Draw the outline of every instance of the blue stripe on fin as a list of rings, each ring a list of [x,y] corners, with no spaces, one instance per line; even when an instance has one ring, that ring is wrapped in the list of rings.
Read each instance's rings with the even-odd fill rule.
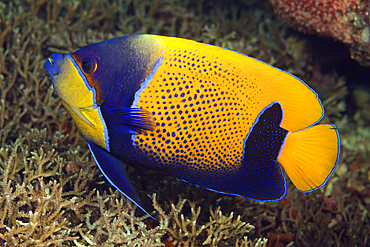
[[[156,220],[148,211],[142,204],[134,188],[133,187],[128,175],[126,169],[124,165],[121,161],[105,150],[91,142],[87,140],[88,145],[91,153],[97,165],[102,173],[105,177],[110,183],[112,185],[141,209],[146,213],[152,218]]]
[[[155,129],[156,125],[154,117],[150,112],[145,109],[139,108],[116,108],[108,106],[104,104],[100,107],[109,130],[110,129],[114,129],[120,133],[129,134],[140,133],[148,131],[152,131]]]

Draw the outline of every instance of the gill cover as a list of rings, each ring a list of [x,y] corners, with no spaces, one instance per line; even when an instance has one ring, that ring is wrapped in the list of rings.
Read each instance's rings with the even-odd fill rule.
[[[67,104],[76,115],[84,121],[90,125],[94,126],[93,119],[88,119],[88,114],[84,114],[83,111],[89,110],[94,105],[93,98],[93,93],[87,85],[81,76],[81,72],[77,66],[74,63],[73,59],[68,55],[64,56],[59,54],[54,54],[51,61],[49,61],[51,65],[50,71],[47,66],[48,71],[52,72],[54,76],[51,77],[53,85],[59,97],[60,97],[64,104]]]
[[[100,112],[95,103],[95,90],[87,83],[79,66],[74,62],[73,58],[69,55],[54,54],[51,59],[46,60],[45,66],[50,75],[54,88],[66,109],[71,115],[82,134],[85,138],[91,140],[95,143],[104,148],[108,149],[108,136],[105,124]]]

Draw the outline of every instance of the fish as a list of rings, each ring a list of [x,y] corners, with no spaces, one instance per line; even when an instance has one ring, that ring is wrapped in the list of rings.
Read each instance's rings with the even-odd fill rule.
[[[149,170],[164,172],[185,181],[216,192],[244,197],[253,200],[264,202],[281,200],[287,193],[286,174],[299,191],[308,193],[322,187],[334,172],[340,156],[340,136],[335,124],[317,124],[324,117],[324,107],[317,93],[302,80],[291,74],[257,59],[225,48],[181,38],[146,34],[134,34],[115,38],[86,46],[71,54],[53,54],[45,63],[45,67],[50,76],[54,89],[86,140],[94,160],[102,173],[111,184],[146,213],[153,217],[141,201],[128,176],[126,164],[145,174]]]

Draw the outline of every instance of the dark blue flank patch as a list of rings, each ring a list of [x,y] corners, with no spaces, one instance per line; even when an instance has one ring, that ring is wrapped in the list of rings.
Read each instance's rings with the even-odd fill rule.
[[[125,165],[118,159],[110,153],[88,140],[87,140],[91,153],[97,165],[103,174],[110,183],[112,185],[128,198],[146,213],[155,219],[149,212],[142,204],[129,178]]]
[[[280,104],[275,102],[265,108],[260,114],[247,137],[244,150],[243,165],[242,173],[246,180],[244,184],[246,186],[244,194],[245,197],[263,201],[272,201],[279,200],[285,196],[286,192],[286,183],[280,164],[276,161],[288,131],[280,127],[282,119],[283,112]]]
[[[153,131],[156,126],[154,118],[152,114],[148,111],[144,109],[138,108],[113,108],[104,104],[100,107],[107,125],[108,129],[113,129],[119,132],[124,134],[128,134],[141,133],[147,131]]]
[[[275,102],[268,106],[260,113],[246,138],[244,148],[244,155],[241,161],[242,165],[233,169],[223,170],[216,172],[209,171],[201,172],[194,172],[179,165],[172,168],[169,172],[183,180],[210,190],[231,195],[239,195],[251,199],[261,201],[274,201],[282,199],[286,193],[286,184],[281,165],[276,161],[279,153],[288,132],[280,127],[283,114],[282,109],[279,103]]]

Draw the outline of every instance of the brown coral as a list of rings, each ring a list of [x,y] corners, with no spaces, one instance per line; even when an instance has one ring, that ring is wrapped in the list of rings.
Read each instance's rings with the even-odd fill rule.
[[[251,246],[264,246],[268,240],[258,240],[252,241],[241,238],[253,229],[253,226],[242,221],[240,216],[234,217],[232,212],[228,217],[224,216],[219,207],[216,211],[210,210],[211,215],[209,222],[202,224],[198,218],[202,210],[196,203],[180,197],[176,205],[164,206],[171,209],[166,213],[156,198],[156,194],[152,195],[153,206],[157,211],[158,223],[150,223],[149,216],[138,210],[136,205],[126,198],[122,198],[119,191],[100,194],[99,190],[95,195],[95,189],[89,191],[90,183],[96,179],[97,169],[95,165],[90,163],[86,154],[79,152],[72,153],[68,152],[60,153],[53,148],[55,143],[62,143],[65,137],[57,134],[52,138],[47,137],[46,131],[31,130],[32,132],[18,138],[14,144],[10,145],[3,143],[0,152],[0,167],[2,171],[0,183],[0,240],[10,246],[66,246],[72,243],[78,246],[92,245],[97,246],[104,243],[116,246],[164,246],[163,242],[166,238],[170,238],[181,246],[196,246],[200,243],[213,246],[226,240],[233,239],[240,245]],[[64,170],[64,165],[67,160],[75,164],[80,162],[83,167],[78,173],[70,176]],[[191,211],[190,217],[183,214],[183,206],[188,201]],[[58,149],[63,151],[63,144]]]
[[[311,1],[301,0],[297,1],[287,0],[270,0],[275,12],[279,16],[290,25],[300,31],[307,33],[314,33],[329,37],[348,45],[352,58],[356,60],[362,65],[370,66],[370,33],[369,4],[367,1],[355,0],[315,0]]]

